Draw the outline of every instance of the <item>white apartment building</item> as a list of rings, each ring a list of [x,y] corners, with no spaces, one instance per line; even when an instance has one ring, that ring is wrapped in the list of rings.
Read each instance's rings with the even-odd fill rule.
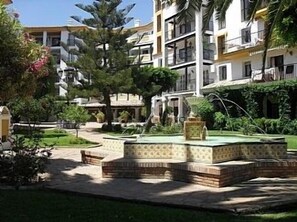
[[[251,22],[248,22],[247,11],[249,0],[232,1],[233,2],[227,12],[224,21],[214,21],[214,37],[216,45],[215,66],[216,74],[215,83],[204,87],[202,89],[204,93],[212,91],[217,87],[222,86],[240,87],[250,82],[254,82],[275,81],[285,79],[296,78],[297,74],[297,49],[289,49],[284,46],[269,49],[267,55],[266,68],[264,76],[261,72],[263,48],[264,32],[265,22],[263,17],[267,12],[266,4],[263,4],[261,9],[257,11],[255,20]]]
[[[69,25],[67,26],[39,27],[26,27],[26,31],[30,33],[35,39],[38,42],[42,45],[49,47],[51,54],[54,58],[57,66],[56,94],[60,96],[66,96],[68,84],[80,84],[78,81],[86,77],[76,72],[72,67],[68,67],[67,63],[76,61],[76,56],[68,52],[62,47],[61,42],[65,43],[69,49],[77,47],[74,35],[70,32],[86,28],[85,26],[77,26]],[[136,32],[126,40],[135,45],[129,54],[134,61],[134,64],[141,66],[146,65],[153,65],[153,59],[152,55],[153,49],[153,24],[149,23],[145,25],[140,25],[140,20],[135,20],[135,25],[131,29],[132,32]],[[141,96],[129,94],[121,93],[112,95],[111,96],[111,103],[114,114],[114,119],[116,120],[120,112],[124,110],[129,111],[136,120],[139,120],[141,115],[141,108],[143,105]],[[75,98],[71,103],[76,103],[85,107],[92,112],[95,112],[99,110],[104,110],[105,105],[94,99],[80,98]]]
[[[69,32],[85,28],[84,26],[63,26],[41,27],[25,27],[26,31],[30,33],[38,43],[49,48],[51,54],[54,58],[57,66],[56,94],[60,96],[66,96],[68,84],[79,84],[79,81],[84,77],[80,73],[76,73],[72,68],[67,66],[67,62],[72,62],[76,60],[76,56],[68,52],[62,47],[61,42],[65,42],[70,49],[76,47],[75,42],[75,37]],[[72,103],[81,104],[87,102],[87,99],[80,98],[76,98]]]
[[[202,18],[203,12],[197,12],[193,18],[184,18],[183,21],[178,21],[177,8],[175,4],[172,5],[166,4],[166,1],[158,0],[154,0],[154,31],[155,35],[154,44],[154,51],[153,55],[154,59],[154,66],[159,67],[161,66],[170,68],[177,71],[180,75],[175,87],[169,92],[165,92],[161,95],[155,96],[152,102],[154,115],[159,115],[164,111],[166,101],[174,110],[174,114],[178,120],[186,115],[188,111],[188,108],[185,102],[185,98],[193,95],[202,96],[202,87],[214,82],[215,75],[211,67],[213,63],[214,56],[213,33],[213,23],[211,20],[206,31],[203,35],[202,32]]]

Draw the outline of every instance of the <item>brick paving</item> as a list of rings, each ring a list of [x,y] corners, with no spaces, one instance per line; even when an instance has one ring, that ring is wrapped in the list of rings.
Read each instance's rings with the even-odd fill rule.
[[[54,149],[48,168],[48,181],[45,183],[47,188],[93,195],[104,196],[111,198],[115,198],[169,205],[185,207],[204,208],[214,210],[224,210],[236,212],[244,212],[257,210],[297,202],[297,178],[258,178],[242,183],[222,188],[213,188],[192,184],[161,179],[125,179],[101,178],[101,167],[92,165],[82,164],[81,161],[80,149]],[[90,131],[90,126],[87,126],[80,131],[79,136],[99,143],[104,135]],[[100,148],[90,148],[89,151],[96,151]]]

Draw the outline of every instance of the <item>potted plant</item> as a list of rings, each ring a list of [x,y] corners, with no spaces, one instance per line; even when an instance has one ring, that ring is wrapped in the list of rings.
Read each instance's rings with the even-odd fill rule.
[[[100,123],[104,122],[105,118],[105,114],[101,111],[96,112],[98,113],[93,113],[93,115],[96,119],[98,123]]]
[[[127,111],[125,110],[119,113],[120,114],[120,118],[119,116],[121,122],[126,123],[127,123],[130,115],[131,114]]]

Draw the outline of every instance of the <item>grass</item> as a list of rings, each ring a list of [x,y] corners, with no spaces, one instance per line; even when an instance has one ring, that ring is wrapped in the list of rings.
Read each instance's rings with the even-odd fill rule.
[[[80,221],[93,221],[108,222],[119,221],[144,222],[149,221],[176,222],[180,221],[193,222],[205,221],[224,222],[251,221],[256,222],[261,221],[265,222],[272,221],[297,221],[297,208],[283,212],[267,213],[263,214],[243,215],[239,216],[227,213],[219,213],[203,211],[172,208],[140,204],[128,202],[105,200],[93,197],[88,197],[59,193],[51,191],[39,190],[21,190],[17,191],[13,190],[0,190],[0,215],[1,221],[17,222],[20,221],[24,222],[29,221],[61,221],[65,222],[69,221],[73,222]]]
[[[64,147],[79,147],[86,146],[94,144],[94,143],[91,142],[81,138],[77,138],[73,135],[65,131],[49,130],[45,130],[43,134],[42,133],[41,143],[46,144],[54,144],[55,146]]]
[[[288,149],[290,149],[297,150],[297,136],[295,135],[278,135],[274,134],[270,136],[277,136],[284,137],[288,145]],[[210,130],[209,133],[209,135],[218,136],[222,135],[227,136],[229,136],[241,134],[240,132],[236,131],[226,131]],[[256,135],[256,137],[261,137],[257,135]],[[269,134],[268,135],[269,137]]]

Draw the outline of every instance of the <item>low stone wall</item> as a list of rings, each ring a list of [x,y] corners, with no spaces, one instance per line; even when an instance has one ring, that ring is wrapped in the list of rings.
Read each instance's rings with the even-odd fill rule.
[[[106,155],[98,152],[82,151],[82,161],[85,163],[97,165],[101,165],[102,169],[102,176],[105,178],[130,178],[167,179],[191,183],[213,187],[223,187],[238,183],[259,177],[267,177],[271,178],[276,177],[297,177],[297,157],[291,157],[288,159],[277,160],[269,159],[265,159],[250,161],[233,161],[220,164],[207,164],[190,162],[186,163],[181,161],[171,162],[167,160],[157,160],[145,162],[145,160],[119,159],[109,159],[104,157]]]

